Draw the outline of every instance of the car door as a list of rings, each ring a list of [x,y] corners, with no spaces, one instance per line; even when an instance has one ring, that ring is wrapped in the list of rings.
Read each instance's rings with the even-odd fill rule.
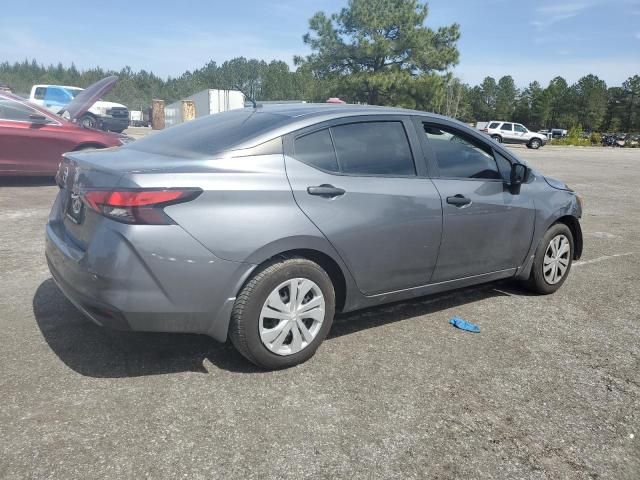
[[[285,140],[285,158],[287,173],[297,204],[332,244],[351,272],[359,289],[366,295],[394,291],[428,284],[435,268],[441,236],[442,214],[440,197],[433,183],[427,176],[421,147],[413,125],[406,117],[384,116],[366,116],[317,125],[290,135]]]
[[[516,143],[524,144],[528,143],[531,136],[526,128],[522,125],[518,124],[514,124],[514,136]]]
[[[60,123],[23,103],[14,99],[0,96],[0,151],[0,170],[4,172],[14,172],[28,174],[49,173],[55,171],[60,159],[61,154],[72,149],[76,145],[59,134]]]
[[[514,137],[513,124],[511,123],[503,123],[500,128],[500,134],[504,143],[514,143],[515,139]]]
[[[490,142],[482,140],[451,123],[437,122],[420,122],[431,168],[435,173],[434,182],[443,200],[443,230],[440,251],[432,282],[440,282],[517,268],[523,263],[532,240],[535,215],[533,200],[525,184],[517,195],[506,185],[504,179],[509,177],[511,162],[491,147]]]

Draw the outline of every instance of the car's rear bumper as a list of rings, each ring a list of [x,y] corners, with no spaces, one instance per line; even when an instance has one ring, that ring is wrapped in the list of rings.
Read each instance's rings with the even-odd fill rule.
[[[228,325],[236,293],[254,266],[249,264],[220,260],[207,251],[178,226],[173,225],[170,231],[157,233],[155,241],[159,243],[156,249],[137,234],[137,239],[148,244],[141,251],[135,250],[130,239],[123,236],[123,231],[97,231],[99,238],[83,251],[66,235],[62,225],[54,219],[49,222],[46,229],[46,258],[53,278],[66,297],[91,320],[102,326],[123,330],[196,333],[206,334],[220,341],[226,341]],[[167,253],[172,246],[180,253]],[[128,225],[116,225],[126,230]]]

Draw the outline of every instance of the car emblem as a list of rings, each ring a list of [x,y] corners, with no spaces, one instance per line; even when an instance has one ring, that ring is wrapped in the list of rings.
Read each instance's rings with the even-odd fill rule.
[[[69,169],[66,165],[63,170],[62,179],[62,181],[65,185],[66,183],[68,178],[69,170]]]
[[[82,207],[82,202],[78,193],[72,193],[71,196],[72,203],[71,205],[74,215],[79,215],[81,211]]]

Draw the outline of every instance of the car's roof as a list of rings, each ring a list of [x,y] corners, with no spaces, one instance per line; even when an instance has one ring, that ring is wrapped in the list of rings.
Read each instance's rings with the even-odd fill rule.
[[[247,144],[238,147],[243,148],[260,143],[296,130],[323,122],[352,117],[372,115],[417,115],[434,120],[443,120],[461,123],[453,119],[436,114],[415,110],[393,107],[350,104],[332,104],[324,103],[318,104],[311,103],[307,104],[283,104],[265,105],[256,109],[248,108],[243,109],[246,116],[267,115],[274,117],[273,127],[267,132],[256,136],[248,135],[247,139],[251,138]],[[215,117],[222,114],[215,114],[208,117],[211,121],[215,121]],[[238,112],[237,109],[226,113]]]
[[[258,111],[295,118],[301,117],[334,115],[338,117],[349,115],[386,114],[425,114],[425,112],[394,107],[374,106],[369,105],[347,104],[311,103],[285,104],[270,104],[262,106],[258,103]]]
[[[433,121],[453,122],[467,128],[469,127],[456,120],[436,114],[400,108],[349,104],[273,104],[255,108],[235,109],[202,117],[174,126],[156,134],[139,140],[127,146],[126,148],[171,156],[205,156],[226,151],[250,149],[293,132],[328,122],[365,116],[375,117],[408,115],[420,116],[426,120]]]
[[[73,86],[69,86],[54,84],[37,84],[32,86],[32,88],[41,87],[58,87],[66,89],[71,89],[82,90],[82,88],[80,87]]]

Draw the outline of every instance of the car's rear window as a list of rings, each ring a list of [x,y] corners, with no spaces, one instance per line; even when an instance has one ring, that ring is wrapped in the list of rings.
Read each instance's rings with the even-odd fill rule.
[[[197,158],[206,157],[241,145],[259,135],[288,122],[289,118],[285,116],[248,109],[240,109],[221,113],[215,114],[193,120],[150,135],[144,138],[131,143],[124,148],[176,157]]]
[[[493,129],[497,129],[499,127],[500,123],[501,122],[494,122],[489,125],[489,128]]]

